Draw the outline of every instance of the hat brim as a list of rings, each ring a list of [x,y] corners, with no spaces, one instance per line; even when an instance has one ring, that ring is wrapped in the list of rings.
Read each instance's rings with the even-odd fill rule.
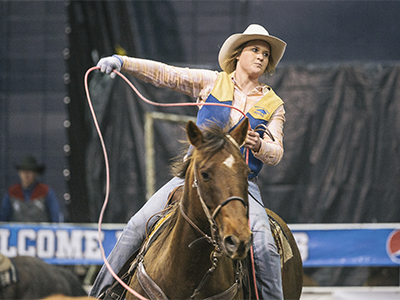
[[[222,46],[219,53],[218,59],[221,69],[226,72],[230,73],[234,71],[234,66],[231,64],[227,64],[226,60],[236,48],[245,43],[254,40],[261,40],[266,42],[270,45],[271,49],[271,54],[272,60],[268,69],[275,69],[282,57],[285,51],[286,47],[286,43],[280,39],[270,35],[258,34],[245,34],[234,34],[227,38],[227,39]]]

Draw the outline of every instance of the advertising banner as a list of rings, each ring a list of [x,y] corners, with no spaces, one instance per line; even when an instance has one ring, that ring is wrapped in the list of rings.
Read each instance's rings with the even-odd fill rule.
[[[307,225],[303,224],[290,226],[299,248],[302,258],[304,267],[339,266],[347,267],[366,266],[400,266],[400,224],[317,224]]]
[[[304,267],[339,266],[400,266],[400,224],[377,224],[373,225],[355,224],[298,224],[289,225],[297,242],[302,258]],[[36,256],[51,264],[71,265],[69,264],[93,265],[104,264],[99,245],[99,235],[97,224],[36,224],[14,223],[0,223],[0,252],[9,257],[19,255]],[[101,240],[106,256],[110,253],[123,229],[124,224],[104,224],[101,231]]]
[[[78,264],[85,265],[102,264],[103,261],[99,245],[99,233],[97,228],[97,224],[84,225],[74,224],[36,224],[14,223],[0,223],[0,252],[6,256],[11,257],[18,255],[33,256],[38,257],[51,264],[74,265]],[[106,256],[110,253],[123,229],[124,225],[120,225],[102,226],[101,239]]]

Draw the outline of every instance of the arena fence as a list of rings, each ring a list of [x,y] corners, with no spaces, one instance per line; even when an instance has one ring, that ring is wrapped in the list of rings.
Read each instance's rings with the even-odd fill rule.
[[[304,267],[345,266],[400,266],[400,223],[392,223],[390,224],[295,224],[289,225],[296,239],[302,256]],[[26,255],[38,257],[51,264],[68,265],[88,265],[92,267],[103,264],[99,246],[99,236],[96,224],[56,224],[42,223],[38,224],[16,223],[0,223],[0,252],[9,257],[13,257],[17,255]],[[301,300],[362,300],[382,299],[389,300],[400,299],[400,287],[304,287]],[[107,256],[111,251],[126,224],[103,224],[101,238]],[[86,288],[90,291],[90,285]]]
[[[295,224],[289,225],[297,241],[302,257],[304,267],[347,266],[400,266],[400,223],[386,223],[384,224]],[[96,224],[40,223],[0,223],[0,252],[9,257],[20,255],[36,256],[51,264],[72,265],[98,265],[103,263],[99,246],[99,236]],[[123,229],[124,224],[103,224],[102,229],[102,242],[107,256],[111,251]]]

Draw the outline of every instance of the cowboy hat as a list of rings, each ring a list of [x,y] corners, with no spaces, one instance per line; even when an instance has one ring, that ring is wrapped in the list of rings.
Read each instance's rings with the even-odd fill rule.
[[[259,25],[255,24],[250,24],[247,28],[243,33],[238,34],[234,34],[227,38],[220,50],[218,59],[221,69],[226,72],[229,73],[233,72],[235,68],[234,62],[227,60],[234,50],[241,45],[247,42],[254,40],[261,40],[266,42],[270,45],[271,49],[271,59],[267,67],[268,72],[273,72],[281,59],[285,51],[286,43],[280,39],[276,37],[269,35],[268,31],[263,27]]]
[[[42,164],[38,164],[36,160],[33,156],[28,156],[24,158],[23,158],[20,164],[16,164],[15,167],[18,170],[27,170],[36,172],[40,174],[44,172],[45,168],[46,167]]]

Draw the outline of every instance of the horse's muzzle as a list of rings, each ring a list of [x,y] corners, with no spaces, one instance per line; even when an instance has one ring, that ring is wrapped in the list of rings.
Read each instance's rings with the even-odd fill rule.
[[[246,256],[249,250],[252,243],[253,236],[251,232],[247,240],[242,240],[244,241],[239,240],[239,238],[233,235],[226,236],[223,240],[223,246],[228,256],[233,259],[244,259]]]

